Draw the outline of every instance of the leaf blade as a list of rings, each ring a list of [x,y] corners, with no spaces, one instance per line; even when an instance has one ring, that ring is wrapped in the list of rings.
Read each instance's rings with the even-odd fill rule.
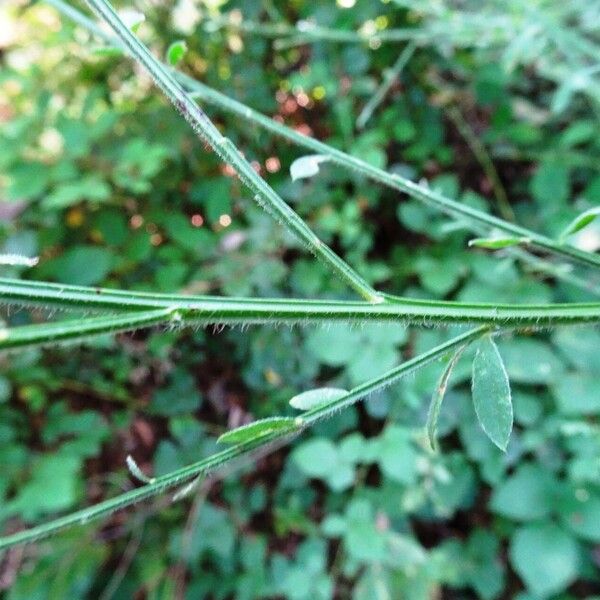
[[[479,422],[483,430],[493,443],[504,452],[506,450],[513,424],[513,414],[510,387],[507,373],[496,345],[489,334],[480,339],[473,363],[472,372],[472,396],[475,410]]]
[[[449,361],[441,375],[431,400],[426,423],[426,430],[430,445],[432,450],[438,451],[437,434],[437,424],[442,404],[450,377],[458,361],[467,346],[458,349]]]
[[[468,245],[470,247],[476,247],[495,250],[520,245],[525,245],[531,243],[531,239],[524,237],[501,237],[495,238],[476,238],[469,240]]]
[[[600,214],[600,206],[596,206],[585,211],[573,219],[565,228],[559,236],[559,240],[563,241],[568,237],[582,230],[594,221]]]
[[[289,417],[272,417],[261,419],[226,432],[217,439],[217,443],[222,444],[235,444],[247,442],[253,439],[258,439],[277,432],[281,434],[299,429],[299,424],[296,418]]]
[[[309,178],[319,173],[321,163],[330,160],[330,156],[314,154],[316,155],[307,155],[294,160],[290,167],[290,175],[293,181]]]
[[[167,50],[166,55],[168,63],[172,66],[176,66],[184,57],[187,51],[187,43],[183,40],[176,40],[170,44]]]
[[[301,393],[291,398],[289,404],[294,408],[304,411],[320,406],[332,401],[337,400],[349,393],[347,390],[339,388],[322,387],[324,388],[318,388]]]

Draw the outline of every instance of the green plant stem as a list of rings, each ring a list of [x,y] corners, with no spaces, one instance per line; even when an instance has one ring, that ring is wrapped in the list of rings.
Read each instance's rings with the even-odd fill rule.
[[[299,433],[321,421],[334,415],[340,410],[394,383],[404,376],[437,359],[453,349],[479,337],[489,331],[488,327],[480,327],[462,334],[422,354],[407,361],[379,377],[373,379],[355,388],[339,399],[306,412],[297,418],[297,430],[293,431],[277,432],[234,445],[193,464],[156,478],[153,482],[92,506],[27,530],[0,538],[0,551],[21,544],[28,543],[53,534],[69,526],[86,524],[93,520],[108,516],[118,510],[159,494],[173,487],[210,472],[256,450],[266,450],[271,444],[289,441]]]
[[[395,43],[414,40],[426,40],[427,33],[416,28],[392,29],[385,29],[371,33],[366,30],[357,31],[333,29],[320,26],[310,21],[299,21],[295,26],[284,23],[261,23],[245,20],[240,20],[226,16],[211,16],[203,22],[209,27],[226,29],[237,32],[269,38],[288,38],[294,45],[320,41],[339,43],[358,43],[362,42]]]
[[[279,123],[240,102],[236,101],[181,72],[171,70],[176,79],[190,91],[192,96],[237,116],[295,144],[305,148],[315,153],[329,156],[332,162],[361,174],[388,187],[407,194],[411,197],[453,217],[464,219],[469,223],[484,225],[487,229],[497,229],[513,236],[528,238],[534,246],[561,257],[594,267],[600,268],[600,256],[577,249],[527,229],[448,198],[424,185],[415,183],[397,174],[391,174],[364,161]],[[94,22],[60,0],[44,0],[108,43],[122,48],[119,40],[99,28]]]
[[[25,347],[53,344],[69,341],[80,341],[98,335],[130,331],[172,321],[175,311],[169,308],[161,308],[152,310],[122,313],[118,315],[103,316],[13,327],[0,330],[0,350],[10,350]]]
[[[515,221],[515,215],[509,201],[504,187],[493,162],[484,144],[477,136],[458,108],[455,106],[450,106],[447,110],[448,115],[461,135],[466,141],[474,156],[479,163],[485,175],[491,184],[499,211],[503,218],[508,221]]]
[[[410,41],[406,46],[390,69],[385,71],[383,81],[378,87],[375,92],[363,108],[356,120],[356,126],[360,129],[364,128],[374,112],[383,101],[394,83],[396,82],[404,68],[412,57],[417,47],[416,43]]]
[[[600,323],[600,303],[542,304],[523,305],[450,302],[401,298],[386,295],[386,302],[379,304],[357,301],[238,298],[147,293],[33,282],[0,278],[0,303],[82,310],[109,311],[144,311],[151,324],[162,321],[177,324],[209,323],[218,324],[282,324],[341,321],[370,321],[424,324],[479,323],[511,328],[536,327],[549,327],[563,324]],[[107,320],[107,331],[117,331],[115,323]],[[56,324],[59,333],[67,326],[65,321]],[[159,312],[149,316],[149,311],[166,310],[161,319]],[[123,323],[123,330],[131,329],[126,319]]]
[[[488,229],[496,229],[518,237],[526,237],[531,240],[531,245],[557,255],[590,266],[600,268],[600,256],[563,244],[514,223],[509,222],[446,197],[424,185],[416,183],[397,174],[391,174],[360,159],[285,126],[199,82],[184,74],[177,77],[192,91],[193,96],[238,116],[315,153],[329,156],[332,162],[361,174],[388,187],[407,194],[411,197],[453,217],[459,217],[471,222],[485,225]]]
[[[381,296],[344,261],[336,255],[258,174],[228,137],[224,137],[200,107],[189,95],[174,77],[171,71],[165,68],[121,20],[110,4],[105,0],[85,0],[88,5],[114,32],[127,52],[144,67],[155,83],[190,125],[197,135],[207,143],[224,162],[231,165],[244,185],[253,193],[255,201],[283,225],[336,275],[365,299],[375,303],[381,301]]]

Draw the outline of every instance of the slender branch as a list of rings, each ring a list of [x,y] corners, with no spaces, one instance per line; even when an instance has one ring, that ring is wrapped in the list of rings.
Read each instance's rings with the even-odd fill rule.
[[[329,156],[332,162],[361,174],[388,187],[404,193],[455,218],[459,217],[470,223],[482,225],[489,229],[497,229],[511,235],[529,238],[531,246],[538,247],[558,256],[600,269],[600,256],[577,249],[527,229],[448,198],[424,185],[417,184],[397,174],[391,174],[364,161],[279,123],[240,102],[234,100],[185,74],[172,69],[173,76],[191,92],[192,96],[237,116],[310,151]],[[119,40],[99,28],[94,22],[60,0],[45,0],[50,4],[110,44],[122,47]]]
[[[88,5],[114,32],[127,52],[144,67],[156,84],[180,113],[188,122],[197,135],[207,143],[224,162],[231,165],[244,185],[253,193],[255,201],[283,225],[336,275],[364,298],[372,302],[382,302],[382,297],[343,260],[335,254],[258,174],[229,138],[224,137],[200,107],[193,100],[171,73],[150,52],[146,47],[121,20],[107,0],[85,0]]]
[[[402,71],[412,57],[417,47],[416,43],[410,41],[406,46],[390,69],[384,72],[383,80],[369,100],[365,105],[356,120],[356,126],[360,129],[364,128],[374,112],[383,101],[391,88],[399,77]]]
[[[261,23],[241,20],[232,15],[219,16],[212,15],[204,21],[210,27],[228,29],[232,31],[269,38],[288,38],[284,41],[290,42],[294,45],[320,41],[325,41],[337,43],[395,43],[414,40],[426,41],[428,35],[425,31],[414,28],[401,28],[379,30],[374,32],[370,31],[368,27],[364,27],[357,31],[334,29],[321,26],[311,21],[302,20],[293,25],[282,23]]]
[[[466,141],[474,156],[479,163],[492,186],[500,214],[508,221],[515,221],[515,214],[510,204],[505,190],[499,175],[491,158],[488,153],[484,144],[477,136],[458,108],[455,106],[450,106],[447,110],[448,115],[454,124],[458,131]]]
[[[176,312],[169,308],[160,308],[158,309],[136,312],[129,312],[114,316],[103,316],[13,327],[0,330],[0,350],[5,350],[51,344],[67,341],[79,341],[102,334],[112,334],[134,330],[170,321],[177,320]]]
[[[114,332],[139,327],[163,322],[174,324],[258,324],[262,323],[283,324],[341,321],[346,322],[361,321],[398,322],[419,324],[480,323],[508,328],[537,327],[549,327],[564,324],[600,323],[600,303],[540,304],[525,305],[468,303],[386,297],[386,302],[378,304],[357,301],[237,298],[146,293],[25,281],[0,278],[0,303],[82,310],[109,311],[141,311],[140,323],[136,325],[133,321],[138,312],[128,313],[120,325],[114,317],[104,317],[105,321],[92,322],[76,321],[69,333],[68,321],[44,326],[36,343],[42,343],[87,336],[94,332]],[[23,326],[26,332],[12,334],[6,329],[5,339],[0,341],[0,349],[21,345],[21,339],[34,343],[36,326]]]
[[[266,451],[271,444],[288,441],[304,430],[327,418],[331,417],[340,410],[394,383],[404,376],[420,368],[442,356],[451,350],[479,337],[488,331],[488,327],[480,327],[462,334],[418,356],[407,361],[379,377],[373,379],[355,388],[342,397],[327,404],[312,409],[296,419],[296,429],[291,432],[287,430],[265,435],[239,443],[188,466],[156,478],[153,482],[92,506],[27,530],[0,538],[0,551],[13,546],[34,541],[53,534],[67,527],[79,524],[85,524],[93,520],[105,517],[120,509],[130,506],[142,500],[152,497],[202,474],[206,474],[256,450]]]
[[[600,268],[600,256],[566,245],[514,223],[512,223],[446,197],[424,185],[416,183],[397,174],[391,174],[358,158],[296,131],[272,119],[180,72],[178,78],[192,93],[194,97],[215,105],[223,110],[241,117],[293,143],[306,148],[316,153],[329,156],[332,162],[361,174],[388,187],[407,194],[417,200],[453,217],[459,217],[471,222],[484,225],[490,229],[496,229],[518,237],[526,237],[531,240],[530,245],[589,266]]]

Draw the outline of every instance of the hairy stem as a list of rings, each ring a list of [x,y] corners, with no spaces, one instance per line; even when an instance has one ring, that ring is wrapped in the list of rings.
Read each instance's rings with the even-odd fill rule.
[[[268,449],[270,445],[287,441],[299,433],[320,421],[331,417],[340,410],[394,383],[402,377],[437,359],[453,349],[479,337],[489,330],[485,327],[480,327],[455,337],[418,356],[407,361],[379,377],[373,379],[355,388],[339,399],[306,412],[302,416],[297,418],[297,429],[291,433],[287,430],[248,440],[232,446],[198,462],[154,479],[153,482],[92,506],[27,530],[0,538],[0,551],[16,545],[31,542],[53,534],[67,527],[79,524],[83,525],[93,520],[105,517],[118,510],[159,494],[175,486],[186,482],[199,475],[208,473],[254,451]]]
[[[511,328],[536,327],[550,327],[563,324],[600,323],[600,303],[544,304],[525,305],[466,303],[386,297],[386,302],[378,304],[356,301],[238,298],[134,292],[7,279],[0,278],[0,303],[82,310],[109,311],[143,311],[152,322],[233,324],[286,323],[299,323],[343,321],[368,321],[413,323],[418,324],[478,323]],[[107,331],[117,331],[114,322],[108,320]],[[123,330],[132,329],[125,318],[122,324]],[[146,312],[161,309],[168,309],[164,314]],[[58,332],[67,325],[63,322],[56,324]],[[9,334],[5,343],[10,344],[11,338]]]
[[[224,162],[231,165],[244,185],[252,192],[256,202],[281,223],[312,253],[343,281],[364,298],[372,302],[381,302],[381,296],[344,261],[332,251],[258,174],[233,143],[221,133],[204,112],[169,71],[154,57],[143,43],[129,30],[106,0],[85,0],[91,9],[111,28],[129,54],[143,66],[156,84],[190,125],[197,135],[207,143]]]
[[[424,185],[415,183],[397,174],[391,174],[364,161],[279,123],[240,102],[236,101],[183,73],[172,69],[170,71],[180,84],[190,91],[192,96],[237,116],[310,151],[329,156],[332,162],[361,174],[388,187],[407,194],[411,197],[453,217],[464,219],[468,223],[483,225],[487,230],[497,229],[513,236],[529,238],[531,246],[538,247],[558,256],[600,269],[600,256],[567,245],[527,229],[448,198]],[[122,47],[121,41],[103,31],[91,20],[60,0],[44,0],[73,20],[110,44]],[[481,229],[476,229],[476,233],[481,233]]]

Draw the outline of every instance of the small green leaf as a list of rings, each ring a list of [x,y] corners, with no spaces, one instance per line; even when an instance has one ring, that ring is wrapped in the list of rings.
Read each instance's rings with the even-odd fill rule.
[[[296,419],[289,417],[273,417],[255,421],[247,425],[242,426],[227,432],[220,436],[217,441],[219,443],[233,444],[242,443],[257,438],[261,438],[269,434],[277,432],[283,433],[287,431],[293,431],[299,427]]]
[[[518,529],[512,538],[510,548],[510,558],[512,566],[524,582],[529,590],[538,597],[544,598],[561,592],[577,579],[579,564],[579,549],[575,540],[561,528],[552,523],[541,522]]]
[[[428,437],[432,450],[437,451],[438,447],[436,436],[437,423],[442,403],[448,384],[449,379],[454,368],[465,348],[463,347],[458,350],[451,358],[443,372],[439,380],[431,400],[427,418],[426,429]]]
[[[324,155],[309,155],[297,159],[290,165],[290,174],[293,181],[294,181],[311,177],[317,174],[320,168],[319,165],[323,162],[328,161],[331,157]]]
[[[475,409],[480,425],[486,434],[501,450],[505,451],[509,440],[513,422],[513,414],[509,382],[507,373],[495,343],[490,335],[486,335],[480,340],[473,363],[472,378],[472,395]]]
[[[566,238],[574,234],[588,226],[591,223],[600,215],[600,206],[596,206],[583,212],[572,221],[567,226],[559,236],[559,240],[562,241]]]
[[[519,245],[529,244],[532,241],[528,238],[522,237],[509,237],[497,238],[491,237],[493,238],[477,238],[473,239],[468,242],[469,247],[477,247],[489,249],[499,249]]]
[[[185,41],[181,40],[178,40],[172,43],[171,43],[167,50],[166,54],[168,62],[171,66],[175,66],[182,60],[185,55],[187,51],[187,45]]]
[[[305,411],[341,398],[350,393],[346,390],[337,388],[331,388],[325,387],[304,392],[293,397],[289,402],[291,406],[299,410]]]

